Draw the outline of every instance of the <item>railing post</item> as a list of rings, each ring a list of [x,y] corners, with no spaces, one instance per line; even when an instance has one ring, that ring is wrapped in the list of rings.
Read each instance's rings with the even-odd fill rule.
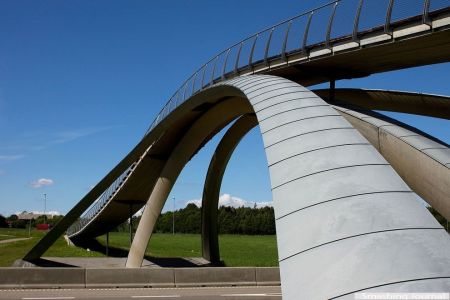
[[[191,93],[193,96],[195,89],[195,84],[198,73],[197,71],[194,75],[192,83],[192,93]]]
[[[188,84],[188,82],[186,82],[184,86],[184,89],[182,101],[183,103],[186,99],[186,95]],[[178,103],[177,107],[179,105]]]
[[[214,63],[213,68],[211,73],[211,77],[210,84],[211,85],[213,84],[216,67],[218,59],[219,59],[219,55],[214,59]]]
[[[222,70],[222,80],[226,79],[225,78],[226,67],[229,54],[231,50],[231,49],[230,47],[227,51],[225,56],[223,65]]]
[[[241,51],[243,46],[243,42],[241,42],[238,50],[235,62],[234,69],[234,73],[236,74],[238,73],[238,69],[240,57]]]
[[[264,62],[267,67],[268,64],[268,54],[273,33],[275,29],[275,27],[272,27],[272,28],[269,35],[266,45],[265,49]]]
[[[248,65],[251,66],[252,66],[253,62],[253,57],[254,51],[258,37],[260,35],[256,34],[253,42],[251,50],[249,56]]]
[[[287,60],[286,54],[286,50],[288,39],[290,29],[292,25],[292,21],[289,21],[287,26],[283,43],[282,48],[281,57],[282,55],[282,60],[285,61]]]
[[[431,23],[429,17],[430,0],[425,0],[424,3],[423,12],[423,16],[422,20],[423,24],[431,25]]]
[[[386,18],[385,22],[384,31],[386,34],[391,34],[390,27],[392,12],[394,4],[394,0],[390,0],[388,6],[386,13]]]
[[[359,22],[362,9],[364,2],[364,0],[360,0],[358,5],[356,13],[354,22],[353,33],[352,35],[353,41],[356,41],[358,38]]]
[[[309,16],[308,19],[305,29],[303,40],[302,48],[304,53],[307,54],[307,42],[309,30],[311,22],[314,12],[315,11],[312,11]]]
[[[328,25],[326,36],[326,48],[330,48],[330,41],[331,31],[335,14],[336,13],[336,9],[339,2],[340,1],[336,1],[334,5],[333,6]]]
[[[201,89],[205,88],[204,87],[204,80],[206,71],[208,64],[207,62],[204,66],[202,77],[201,84]]]

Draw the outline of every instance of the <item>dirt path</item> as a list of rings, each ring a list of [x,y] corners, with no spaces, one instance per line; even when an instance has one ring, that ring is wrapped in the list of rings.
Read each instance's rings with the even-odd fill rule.
[[[0,241],[0,244],[3,244],[13,242],[25,240],[31,239],[31,237],[29,238],[15,238],[11,239],[3,240]]]

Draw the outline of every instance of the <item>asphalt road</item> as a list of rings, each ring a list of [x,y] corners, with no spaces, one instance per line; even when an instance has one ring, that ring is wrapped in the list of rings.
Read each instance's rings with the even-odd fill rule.
[[[0,299],[40,300],[60,300],[83,299],[184,299],[220,299],[222,300],[231,299],[235,300],[240,299],[252,300],[261,299],[267,300],[272,299],[281,299],[281,289],[279,286],[273,287],[253,287],[223,287],[167,288],[141,288],[119,289],[44,289],[4,290],[0,290]]]

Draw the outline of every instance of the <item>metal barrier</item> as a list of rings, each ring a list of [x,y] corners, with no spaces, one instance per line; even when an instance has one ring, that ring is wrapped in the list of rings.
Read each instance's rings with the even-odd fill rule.
[[[348,39],[357,43],[361,34],[369,31],[380,30],[385,34],[392,35],[392,26],[405,19],[416,18],[423,24],[430,24],[430,12],[450,7],[448,0],[336,0],[329,3],[295,16],[256,33],[246,38],[217,54],[198,69],[179,87],[155,118],[147,131],[146,135],[169,114],[177,107],[193,95],[199,92],[215,83],[253,71],[256,65],[269,66],[270,62],[279,58],[284,64],[288,64],[288,57],[294,54],[302,54],[306,56],[312,47],[321,47],[328,50],[334,41]],[[97,216],[123,185],[150,148],[134,163],[112,183],[110,187],[105,191],[83,215],[83,216],[68,229],[67,234],[71,236],[77,234]]]

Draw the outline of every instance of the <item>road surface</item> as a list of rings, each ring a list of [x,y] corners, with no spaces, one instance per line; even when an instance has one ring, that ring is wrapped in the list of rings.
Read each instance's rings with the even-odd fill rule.
[[[35,289],[13,290],[0,290],[0,299],[40,300],[60,300],[83,299],[184,299],[220,299],[222,300],[231,299],[235,300],[240,299],[254,300],[259,299],[269,300],[270,299],[281,299],[281,289],[279,286],[271,287],[253,287],[206,287],[184,288],[145,288],[113,289]]]

